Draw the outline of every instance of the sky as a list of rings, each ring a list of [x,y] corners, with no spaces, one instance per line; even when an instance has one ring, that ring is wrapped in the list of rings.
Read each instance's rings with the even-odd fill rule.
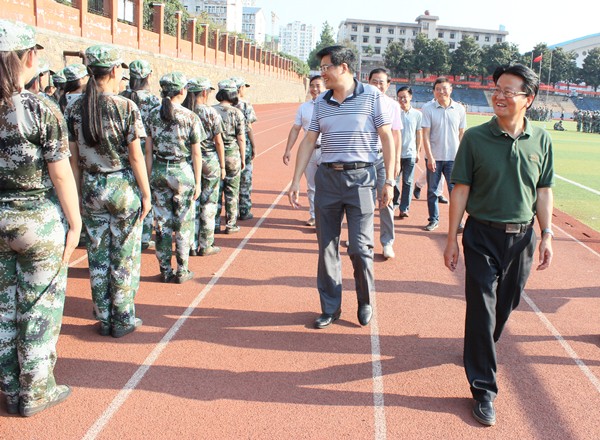
[[[334,29],[335,40],[340,22],[347,19],[358,18],[369,20],[415,23],[415,18],[429,10],[431,15],[439,16],[438,25],[478,28],[497,30],[502,24],[508,32],[507,41],[517,44],[521,53],[532,50],[535,45],[542,42],[551,45],[600,32],[600,23],[597,17],[598,1],[584,0],[575,3],[550,1],[544,2],[525,0],[505,0],[493,2],[458,0],[453,1],[443,0],[410,1],[396,2],[388,0],[379,0],[370,9],[365,7],[370,2],[355,0],[255,0],[255,6],[263,8],[267,25],[267,33],[272,34],[271,12],[275,12],[279,19],[273,33],[278,34],[278,27],[294,21],[315,25],[319,36],[325,21]],[[573,5],[572,10],[565,11],[569,5]]]

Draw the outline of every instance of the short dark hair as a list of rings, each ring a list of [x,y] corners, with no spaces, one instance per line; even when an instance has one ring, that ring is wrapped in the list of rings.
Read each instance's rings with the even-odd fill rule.
[[[390,75],[389,71],[385,68],[376,68],[372,70],[371,70],[369,74],[368,80],[370,81],[373,75],[380,73],[382,73],[386,75],[387,77],[387,81],[389,84],[390,80]]]
[[[452,84],[448,78],[443,76],[437,78],[434,83],[432,89],[435,90],[435,87],[439,84],[449,83],[452,87]]]
[[[406,91],[411,97],[413,94],[413,92],[411,87],[409,86],[402,86],[397,90],[396,95],[397,95],[401,92]]]
[[[538,77],[535,72],[526,66],[516,63],[517,64],[504,65],[497,67],[493,74],[493,78],[494,84],[497,84],[500,77],[504,74],[511,74],[520,77],[523,81],[523,91],[526,92],[527,96],[537,96],[540,82]]]
[[[326,47],[317,52],[316,56],[319,61],[326,56],[330,56],[332,64],[336,66],[339,66],[344,63],[346,64],[351,72],[354,72],[355,56],[354,52],[350,48],[340,45],[335,45]]]
[[[234,107],[238,105],[239,99],[238,92],[236,91],[230,91],[228,90],[222,89],[217,92],[217,93],[215,97],[217,101],[222,102],[222,101],[226,101],[230,103]]]
[[[309,83],[310,85],[313,81],[318,80],[323,80],[323,79],[321,75],[315,75],[311,77],[310,76]]]

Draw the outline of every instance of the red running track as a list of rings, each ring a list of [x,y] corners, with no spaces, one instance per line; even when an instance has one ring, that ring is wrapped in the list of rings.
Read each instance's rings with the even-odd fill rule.
[[[78,248],[71,264],[63,329],[58,345],[59,357],[55,371],[58,382],[72,385],[73,395],[64,403],[29,419],[6,415],[4,403],[0,405],[0,439],[378,439],[600,439],[600,337],[598,333],[600,236],[562,213],[556,213],[555,261],[549,271],[533,272],[521,305],[513,314],[498,346],[500,392],[496,402],[498,425],[485,429],[471,418],[471,398],[462,366],[462,342],[464,315],[462,259],[458,271],[452,274],[442,265],[448,207],[441,206],[441,227],[432,233],[423,232],[427,217],[425,200],[414,201],[409,219],[396,220],[396,259],[384,262],[377,245],[375,315],[369,328],[357,325],[351,263],[343,257],[345,291],[342,318],[326,330],[313,330],[312,323],[320,311],[315,283],[317,253],[314,231],[304,225],[308,212],[290,209],[285,191],[293,171],[282,164],[281,158],[297,104],[257,105],[259,121],[255,126],[259,154],[255,161],[254,220],[243,222],[239,235],[217,235],[217,244],[224,249],[219,255],[190,259],[197,278],[183,285],[159,283],[157,260],[152,250],[143,251],[142,285],[135,302],[144,327],[121,339],[98,336],[93,319],[86,253]]]

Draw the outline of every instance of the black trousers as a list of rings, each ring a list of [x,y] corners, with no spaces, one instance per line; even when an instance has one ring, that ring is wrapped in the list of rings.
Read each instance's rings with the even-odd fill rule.
[[[497,365],[495,344],[499,338],[511,312],[518,306],[523,289],[530,273],[536,241],[536,237],[532,227],[520,234],[510,234],[478,222],[472,218],[468,218],[462,238],[466,270],[465,294],[466,298],[466,314],[464,348],[464,366],[473,397],[479,401],[494,401],[498,391],[496,380]]]

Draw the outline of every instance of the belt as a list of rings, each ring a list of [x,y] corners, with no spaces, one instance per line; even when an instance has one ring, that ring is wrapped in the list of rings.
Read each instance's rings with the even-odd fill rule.
[[[506,223],[494,222],[483,220],[477,219],[471,216],[471,218],[477,222],[490,227],[501,230],[508,234],[517,234],[525,232],[533,226],[533,220],[527,223]]]
[[[153,158],[160,162],[167,163],[178,163],[186,161],[187,158],[185,157],[179,157],[172,159],[167,159],[156,155],[155,157]]]
[[[323,163],[321,164],[336,171],[353,170],[360,169],[369,167],[374,164],[367,162],[337,162],[335,163]]]

